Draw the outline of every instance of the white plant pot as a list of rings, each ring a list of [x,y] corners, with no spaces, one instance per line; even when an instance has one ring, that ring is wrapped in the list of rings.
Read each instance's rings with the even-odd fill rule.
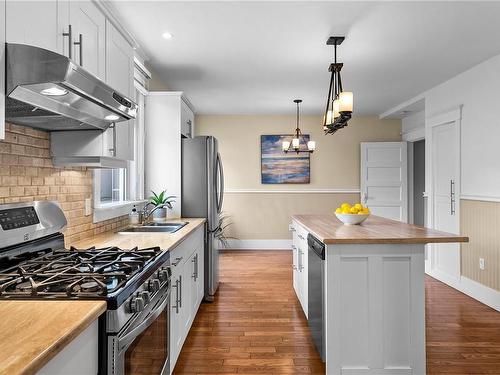
[[[157,222],[166,220],[167,216],[167,208],[162,208],[155,210],[153,213],[153,221]]]

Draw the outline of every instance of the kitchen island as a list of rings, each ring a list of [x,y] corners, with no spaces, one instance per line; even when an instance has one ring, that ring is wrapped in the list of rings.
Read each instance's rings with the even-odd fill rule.
[[[294,287],[312,329],[313,336],[321,335],[327,374],[373,374],[422,375],[426,373],[425,347],[425,316],[424,271],[425,243],[467,242],[468,238],[373,216],[369,217],[362,225],[345,226],[333,215],[294,215],[292,219],[294,262]],[[309,234],[324,245],[324,261],[318,262],[315,254],[308,246]],[[318,324],[323,325],[319,334]]]

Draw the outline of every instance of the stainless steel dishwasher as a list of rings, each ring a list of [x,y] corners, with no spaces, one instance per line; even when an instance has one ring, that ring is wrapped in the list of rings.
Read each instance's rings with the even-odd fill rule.
[[[324,363],[325,361],[325,298],[324,291],[325,269],[325,245],[309,233],[307,238],[308,244],[308,322],[310,330],[315,346]]]

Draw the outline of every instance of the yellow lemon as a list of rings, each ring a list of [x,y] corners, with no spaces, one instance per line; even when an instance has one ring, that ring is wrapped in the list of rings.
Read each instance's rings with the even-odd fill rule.
[[[343,208],[342,210],[342,214],[350,214],[350,208]]]
[[[356,209],[361,210],[363,209],[363,207],[360,203],[356,203],[354,206]]]
[[[342,209],[341,208],[337,208],[335,211],[336,214],[341,214],[342,213]]]
[[[354,205],[354,207],[351,207],[350,212],[352,214],[357,214],[359,212],[358,207],[357,209]]]
[[[350,209],[351,207],[352,206],[348,203],[342,203],[341,207],[343,210],[346,209]]]

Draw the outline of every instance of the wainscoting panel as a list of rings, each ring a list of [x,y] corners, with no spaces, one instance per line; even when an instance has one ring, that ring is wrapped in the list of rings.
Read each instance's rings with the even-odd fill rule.
[[[461,200],[461,233],[469,237],[471,242],[462,244],[461,251],[461,275],[485,285],[495,290],[500,291],[500,203],[471,200]],[[479,266],[479,258],[484,258],[485,262],[485,269],[481,270]]]

